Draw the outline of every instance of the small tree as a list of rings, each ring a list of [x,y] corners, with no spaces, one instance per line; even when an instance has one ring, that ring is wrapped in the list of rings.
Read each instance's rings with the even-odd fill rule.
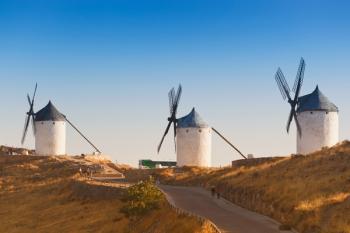
[[[128,215],[140,215],[145,213],[153,209],[157,209],[159,206],[159,204],[163,197],[162,193],[158,189],[154,184],[154,180],[150,176],[149,180],[142,181],[128,188],[126,196],[127,204],[123,207],[123,212]]]

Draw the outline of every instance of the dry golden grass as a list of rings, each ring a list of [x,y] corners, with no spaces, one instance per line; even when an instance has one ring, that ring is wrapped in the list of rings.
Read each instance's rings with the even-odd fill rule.
[[[172,232],[177,233],[188,232],[209,233],[202,224],[194,218],[176,214],[165,201],[160,202],[161,208],[141,217],[135,218],[128,218],[119,211],[124,204],[122,198],[125,191],[122,186],[114,183],[106,183],[95,181],[89,181],[79,176],[78,169],[83,164],[87,161],[61,157],[27,156],[0,156],[0,232],[14,233],[31,232],[112,232],[131,233],[142,232],[159,233]]]
[[[151,175],[160,177],[164,182],[185,185],[200,185],[206,187],[216,186],[225,198],[248,209],[268,215],[286,225],[292,226],[302,233],[350,233],[350,142],[346,141],[331,148],[327,148],[306,156],[295,156],[262,161],[261,163],[247,161],[242,163],[240,167],[217,169],[185,168],[180,171],[176,169],[149,170],[144,172],[144,176]],[[141,177],[141,171],[137,171],[135,177]],[[133,173],[128,175],[132,177]]]

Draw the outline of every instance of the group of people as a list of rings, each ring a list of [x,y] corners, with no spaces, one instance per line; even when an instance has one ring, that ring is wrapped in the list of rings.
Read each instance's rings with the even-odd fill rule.
[[[79,170],[79,172],[80,176],[85,177],[87,177],[92,178],[93,172],[93,171],[90,167],[84,168],[80,167]]]

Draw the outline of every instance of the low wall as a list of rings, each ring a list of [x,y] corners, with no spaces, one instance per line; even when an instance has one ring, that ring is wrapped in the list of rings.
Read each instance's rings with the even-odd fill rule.
[[[241,167],[243,166],[248,167],[260,165],[269,162],[274,162],[282,159],[286,157],[261,157],[259,158],[243,159],[232,161],[232,167]]]

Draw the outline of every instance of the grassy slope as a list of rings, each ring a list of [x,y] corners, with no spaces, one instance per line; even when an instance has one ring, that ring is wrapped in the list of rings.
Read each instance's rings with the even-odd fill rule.
[[[176,233],[185,232],[206,232],[196,219],[178,215],[162,200],[161,208],[137,219],[129,219],[118,211],[123,205],[122,198],[124,190],[115,184],[88,181],[80,177],[77,173],[79,166],[79,162],[56,157],[24,156],[0,156],[0,232],[128,232],[132,233],[141,232],[172,232]]]
[[[235,203],[249,209],[265,214],[294,227],[301,233],[350,233],[350,142],[344,142],[332,148],[325,149],[307,156],[296,156],[268,161],[255,165],[241,166],[237,168],[212,169],[184,168],[182,173],[176,173],[171,169],[164,169],[160,171],[147,171],[155,175],[160,175],[166,182],[187,185],[202,185],[208,188],[214,185],[219,189],[223,196]]]

